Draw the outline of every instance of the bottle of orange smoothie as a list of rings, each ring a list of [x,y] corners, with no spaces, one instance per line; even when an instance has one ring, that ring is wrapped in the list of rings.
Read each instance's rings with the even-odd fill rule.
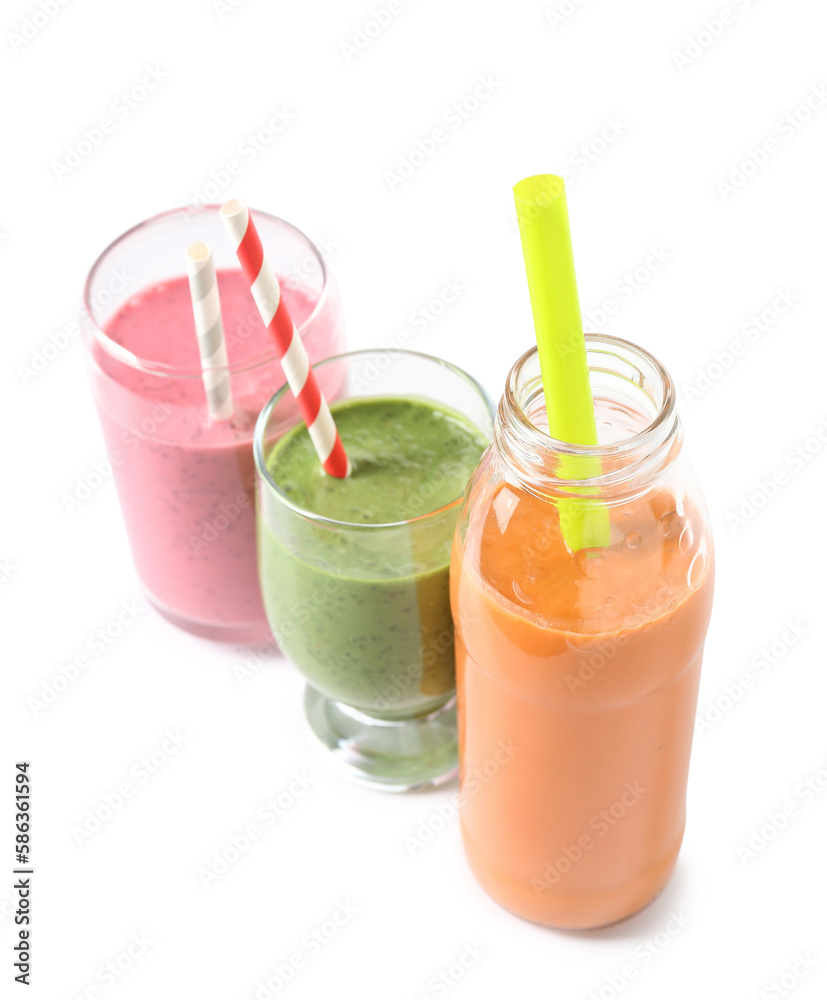
[[[587,929],[618,921],[640,910],[661,891],[673,870],[684,834],[686,788],[700,671],[713,594],[713,551],[703,497],[684,458],[673,382],[655,358],[629,342],[605,336],[585,336],[600,444],[587,449],[549,438],[537,351],[527,352],[512,369],[498,411],[494,440],[472,480],[456,534],[451,569],[451,597],[456,633],[462,832],[468,860],[481,885],[501,904],[524,918],[559,927]],[[559,476],[560,462],[578,454],[599,456],[598,475],[588,480],[591,502],[606,504],[611,522],[608,547],[570,551],[560,530],[559,503],[572,483]],[[509,742],[514,754],[492,774],[503,741]],[[492,776],[484,783],[471,777],[481,772]]]

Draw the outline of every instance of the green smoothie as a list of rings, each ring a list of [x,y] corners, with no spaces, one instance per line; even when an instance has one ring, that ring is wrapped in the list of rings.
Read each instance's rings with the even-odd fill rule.
[[[324,474],[305,426],[298,426],[278,441],[267,455],[267,470],[289,504],[262,490],[258,534],[260,575],[265,608],[280,645],[316,689],[329,697],[368,712],[389,717],[426,712],[444,702],[454,689],[453,631],[449,604],[448,569],[453,533],[466,484],[488,442],[481,431],[460,414],[423,399],[407,397],[365,398],[345,402],[332,407],[336,424],[352,466],[352,476],[340,480]]]

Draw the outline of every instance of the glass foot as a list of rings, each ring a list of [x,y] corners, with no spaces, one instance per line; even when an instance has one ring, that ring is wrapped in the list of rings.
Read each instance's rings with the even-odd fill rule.
[[[392,721],[376,718],[327,698],[308,685],[305,691],[305,713],[312,732],[327,752],[326,756],[333,767],[351,780],[379,790],[399,792],[440,785],[452,779],[458,773],[456,705],[455,696],[431,713],[409,719]]]

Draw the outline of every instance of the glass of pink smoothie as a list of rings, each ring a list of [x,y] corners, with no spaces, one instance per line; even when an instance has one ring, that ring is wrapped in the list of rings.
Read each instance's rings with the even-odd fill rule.
[[[92,268],[85,286],[83,320],[85,350],[94,395],[137,572],[149,600],[171,622],[200,636],[238,643],[265,641],[270,636],[258,583],[255,542],[253,432],[258,413],[285,380],[275,352],[223,228],[216,204],[170,211],[154,217],[123,234],[104,251]],[[302,232],[281,219],[252,210],[254,219],[311,363],[344,350],[341,298],[318,249]],[[235,415],[229,422],[212,422],[208,413],[184,257],[186,246],[197,239],[212,245],[219,285]]]

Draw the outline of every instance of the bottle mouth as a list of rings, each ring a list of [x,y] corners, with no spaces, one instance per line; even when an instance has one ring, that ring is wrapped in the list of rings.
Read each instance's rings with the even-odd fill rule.
[[[545,488],[558,488],[562,492],[586,486],[601,489],[614,487],[661,467],[680,435],[674,382],[666,369],[652,354],[630,341],[602,334],[586,333],[585,338],[592,393],[596,404],[607,403],[624,409],[629,416],[629,426],[622,429],[611,428],[613,440],[595,445],[574,444],[555,438],[548,432],[543,389],[537,347],[530,349],[512,366],[499,407],[496,429],[502,453],[517,473],[539,479]],[[559,474],[561,464],[566,467],[566,477]]]

